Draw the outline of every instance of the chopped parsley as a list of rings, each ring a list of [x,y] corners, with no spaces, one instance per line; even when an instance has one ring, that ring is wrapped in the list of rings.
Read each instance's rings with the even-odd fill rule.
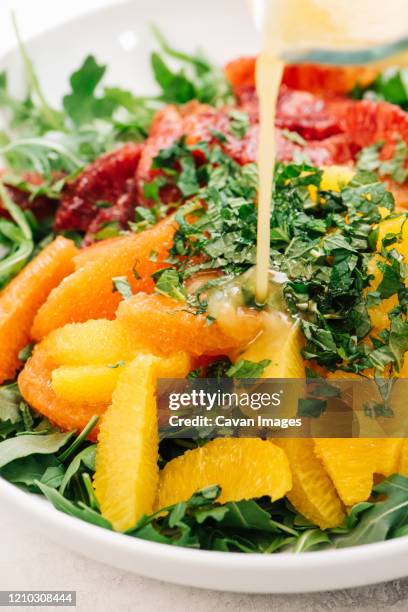
[[[226,374],[228,377],[235,378],[245,378],[249,379],[256,378],[260,378],[266,368],[270,365],[271,361],[267,359],[262,360],[258,362],[254,362],[247,360],[241,360],[243,359],[237,361],[234,365],[230,367]]]
[[[229,112],[230,125],[229,123],[229,132],[237,138],[242,139],[247,133],[250,126],[249,118],[247,113],[236,109],[234,109]]]
[[[133,293],[127,276],[112,277],[113,289],[114,292],[119,292],[124,299],[128,299],[128,298],[132,297]]]
[[[375,292],[370,285],[373,278],[368,266],[377,251],[377,233],[374,226],[382,219],[381,210],[394,208],[393,196],[370,170],[377,169],[375,164],[369,164],[338,192],[320,190],[322,171],[309,164],[277,164],[275,176],[274,205],[270,236],[271,241],[270,264],[271,269],[285,274],[288,279],[283,288],[284,300],[289,311],[300,319],[306,342],[303,353],[306,359],[330,370],[342,369],[349,372],[359,373],[374,368],[376,372],[397,371],[401,368],[405,344],[396,346],[396,329],[405,334],[407,294],[405,287],[406,269],[396,249],[390,248],[399,236],[385,236],[378,264],[381,279]],[[221,276],[204,284],[196,293],[187,297],[188,305],[197,312],[206,312],[206,291],[248,271],[255,264],[257,211],[256,207],[257,171],[255,164],[238,165],[216,145],[210,149],[205,143],[198,143],[192,148],[182,139],[155,157],[154,165],[168,183],[177,185],[183,170],[177,159],[189,159],[188,166],[192,175],[197,178],[196,192],[187,198],[175,217],[179,225],[168,262],[177,272],[165,286],[167,296],[176,291],[181,298],[185,281],[198,272],[218,271]],[[390,329],[377,337],[373,337],[369,308],[392,295],[398,296],[399,306],[389,313]],[[243,302],[249,306],[255,306],[250,283],[242,283]],[[396,145],[395,166],[400,165],[402,146]],[[196,149],[200,149],[200,163],[195,156]]]
[[[408,145],[403,140],[399,140],[395,145],[395,149],[392,158],[385,160],[381,160],[381,152],[384,146],[384,142],[380,141],[370,146],[363,148],[359,154],[357,160],[357,166],[360,170],[372,172],[376,171],[380,176],[389,177],[399,184],[404,184],[408,177],[408,170],[407,166],[408,156]]]
[[[186,297],[186,293],[182,285],[179,273],[173,268],[168,268],[155,273],[153,276],[156,281],[155,290],[156,292],[167,296],[179,301],[185,301]]]

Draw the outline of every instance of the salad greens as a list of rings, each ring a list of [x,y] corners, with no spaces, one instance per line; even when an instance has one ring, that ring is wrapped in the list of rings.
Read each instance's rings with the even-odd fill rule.
[[[12,220],[0,219],[0,289],[29,261],[44,238],[51,240],[51,220],[42,220],[40,225],[29,211],[23,211],[14,204],[8,193],[8,186],[13,186],[26,193],[29,200],[42,196],[58,200],[65,185],[86,165],[104,153],[129,140],[142,140],[146,137],[154,113],[161,104],[169,102],[186,102],[195,98],[214,105],[233,100],[230,88],[221,71],[200,55],[187,55],[172,48],[158,30],[153,29],[160,50],[152,54],[152,67],[160,93],[150,96],[138,96],[127,90],[102,84],[108,68],[89,55],[70,77],[68,92],[64,95],[61,109],[53,109],[47,100],[14,20],[16,34],[29,89],[23,99],[16,98],[9,92],[6,72],[0,73],[0,108],[7,112],[9,129],[0,132],[0,155],[6,163],[7,170],[0,183],[0,194],[3,205],[8,211]],[[41,184],[34,184],[26,178],[30,170],[43,178]],[[174,71],[167,65],[167,58],[180,66]],[[98,239],[109,237],[109,227],[102,230]],[[155,218],[152,211],[139,213]]]
[[[195,493],[187,502],[181,502],[149,516],[142,517],[134,527],[126,532],[130,536],[166,544],[220,551],[271,553],[282,551],[297,553],[334,547],[339,548],[392,539],[408,532],[408,478],[395,474],[374,487],[372,501],[354,505],[343,526],[323,531],[311,524],[293,508],[286,499],[272,503],[268,498],[219,504],[220,488],[215,484]],[[92,420],[78,438],[73,438],[73,433],[62,433],[55,431],[48,421],[40,418],[25,405],[15,385],[0,386],[0,435],[3,440],[0,444],[0,476],[24,489],[34,493],[42,493],[59,511],[106,529],[112,529],[111,523],[101,516],[91,483],[95,467],[95,444],[86,441],[86,437],[95,424],[96,418]],[[170,459],[184,452],[186,445],[206,444],[204,440],[194,442],[187,440],[163,440],[160,453]]]
[[[388,68],[380,73],[368,86],[362,87],[358,84],[352,89],[351,96],[356,99],[367,99],[375,101],[385,101],[399,106],[405,110],[408,110],[408,68]]]
[[[9,111],[12,132],[2,132],[0,142],[0,154],[6,159],[8,168],[18,173],[32,169],[50,180],[53,172],[77,172],[87,163],[126,140],[142,140],[146,137],[154,113],[161,104],[171,102],[182,103],[195,99],[215,105],[234,100],[230,88],[221,70],[215,67],[201,55],[187,55],[172,48],[157,29],[153,30],[160,50],[152,54],[151,59],[154,77],[159,88],[159,94],[150,96],[138,96],[127,90],[102,84],[108,68],[89,55],[82,64],[69,78],[69,90],[63,97],[61,109],[53,109],[48,103],[16,26],[21,55],[26,72],[29,89],[25,99],[19,100],[8,92],[6,72],[0,75],[0,107]],[[168,57],[180,67],[173,70],[166,64]],[[53,181],[57,182],[58,194],[62,188],[59,182]]]
[[[378,235],[372,228],[380,219],[383,208],[393,213],[394,200],[377,176],[387,176],[402,184],[407,178],[407,145],[400,142],[391,161],[381,161],[382,142],[364,149],[359,156],[359,174],[339,192],[320,190],[322,171],[305,163],[277,164],[273,213],[270,225],[271,269],[286,277],[281,297],[293,315],[300,320],[306,340],[303,356],[329,370],[399,372],[408,344],[406,269],[395,247],[403,231],[384,236],[377,265],[381,280],[374,290],[370,265],[377,250]],[[16,27],[16,31],[29,86],[26,97],[18,99],[9,92],[6,73],[0,74],[0,107],[8,113],[10,129],[0,133],[0,155],[6,160],[8,171],[0,180],[0,198],[11,219],[0,219],[0,290],[52,236],[48,221],[38,223],[30,211],[22,211],[13,201],[9,190],[16,186],[31,199],[42,195],[57,201],[65,185],[88,163],[124,142],[142,140],[147,136],[154,112],[164,103],[180,104],[193,100],[216,106],[232,102],[234,97],[221,71],[200,55],[188,55],[175,49],[155,30],[159,50],[150,58],[159,93],[143,97],[118,87],[105,86],[106,67],[90,55],[73,74],[59,110],[50,107]],[[249,271],[255,262],[257,169],[255,164],[239,165],[221,150],[227,136],[214,130],[213,137],[220,143],[210,149],[206,142],[188,146],[183,138],[157,155],[153,164],[158,176],[144,186],[144,195],[154,203],[150,209],[139,207],[131,229],[138,232],[156,223],[163,213],[159,190],[166,185],[176,186],[185,202],[174,215],[179,225],[168,261],[169,267],[154,274],[155,291],[187,304],[193,312],[206,313],[208,288],[221,288]],[[297,512],[286,499],[272,503],[267,498],[223,504],[217,502],[221,491],[217,483],[194,494],[190,499],[140,519],[127,535],[163,543],[210,550],[271,553],[281,550],[299,552],[369,543],[408,534],[408,478],[395,474],[373,488],[372,500],[353,506],[343,526],[322,532]],[[86,439],[98,420],[94,416],[77,438],[74,432],[62,433],[28,407],[14,383],[0,387],[0,476],[26,490],[46,496],[58,510],[103,528],[112,529],[111,523],[101,516],[92,485],[97,447]],[[353,96],[388,100],[408,109],[406,70],[381,74],[367,89],[354,89]],[[225,357],[206,366],[206,377],[259,377],[268,365],[269,360],[229,362]],[[368,310],[395,295],[398,305],[389,313],[390,327],[374,338]],[[172,440],[160,443],[160,465],[206,441]],[[235,109],[229,113],[229,133],[240,140],[249,130],[248,114]],[[223,272],[224,278],[212,278],[191,295],[185,287],[192,274],[210,271]],[[128,299],[132,293],[127,277],[113,277],[113,289]],[[243,303],[258,309],[250,281],[241,285]],[[305,143],[298,133],[284,130],[283,137],[300,145]],[[27,171],[40,174],[44,181],[37,186],[28,180]],[[30,346],[22,350],[22,360],[30,355]],[[199,367],[189,377],[203,375]],[[194,153],[201,152],[199,164]],[[214,321],[207,313],[209,326]]]
[[[377,250],[377,233],[371,228],[381,220],[381,210],[394,211],[394,198],[373,172],[361,171],[339,192],[320,190],[322,171],[308,164],[277,164],[275,175],[274,210],[271,220],[270,268],[287,276],[283,291],[287,307],[300,320],[307,342],[303,352],[305,359],[312,360],[332,371],[337,369],[357,373],[373,368],[381,375],[385,370],[399,372],[408,343],[407,307],[405,282],[406,268],[397,250],[391,247],[401,239],[402,230],[384,237],[377,265],[381,278],[378,286],[374,291],[371,284],[374,277],[369,267]],[[206,163],[195,164],[192,148],[182,139],[160,153],[154,160],[154,167],[163,172],[163,180],[189,191],[191,196],[175,215],[179,226],[168,262],[177,269],[158,273],[159,278],[170,282],[161,282],[161,292],[185,298],[183,283],[198,272],[221,270],[224,276],[209,281],[186,299],[194,312],[207,312],[206,292],[213,287],[228,289],[231,278],[244,274],[254,265],[256,254],[256,208],[257,170],[255,164],[238,165],[216,145],[210,150],[205,143],[197,144]],[[374,338],[369,310],[391,296],[398,297],[398,306],[389,312],[390,328]],[[241,282],[242,303],[257,307],[250,282]],[[188,178],[183,169],[188,166]]]

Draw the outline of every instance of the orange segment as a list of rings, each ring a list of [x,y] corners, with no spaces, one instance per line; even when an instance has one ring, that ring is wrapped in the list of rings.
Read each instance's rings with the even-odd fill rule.
[[[383,438],[376,440],[376,453],[375,451],[376,461],[375,472],[387,477],[398,472],[399,463],[403,447],[404,439],[400,438]]]
[[[126,275],[134,291],[152,291],[154,284],[150,274],[163,267],[163,262],[168,255],[175,229],[174,223],[164,222],[149,230],[128,236],[126,240],[114,242],[107,248],[104,256],[97,257],[65,279],[50,295],[36,316],[32,330],[32,336],[39,341],[52,330],[72,322],[81,322],[96,318],[104,318],[113,319],[116,309],[122,298],[118,292],[113,292],[112,281],[113,277]],[[154,262],[149,258],[153,253]]]
[[[124,236],[118,236],[104,240],[99,241],[87,247],[80,249],[78,253],[74,258],[74,264],[76,270],[83,267],[89,263],[93,262],[100,258],[104,258],[109,250],[113,247],[115,247],[119,244],[125,244],[129,239],[129,234]]]
[[[320,439],[315,439],[315,452],[322,461],[342,501],[348,506],[369,499],[373,485],[373,477],[375,470],[375,459],[373,449],[373,443],[371,439]]]
[[[119,322],[105,319],[98,319],[85,322],[68,324],[50,333],[45,341],[48,353],[54,362],[60,365],[79,366],[84,365],[114,365],[121,360],[127,360],[135,354],[136,347],[126,330]]]
[[[315,452],[322,461],[344,504],[351,505],[366,500],[370,496],[374,481],[373,476],[377,474],[388,476],[397,471],[402,444],[402,440],[397,438],[393,439],[379,438],[333,439],[325,439],[315,439]]]
[[[314,444],[312,439],[288,439],[274,440],[285,452],[288,458],[293,480],[293,485],[287,496],[296,509],[314,524],[318,525],[322,529],[336,527],[342,523],[345,517],[343,507],[332,482],[324,469],[323,465],[314,452]]]
[[[339,165],[334,165],[332,166],[327,166],[323,168],[323,172],[319,189],[325,191],[332,190],[338,192],[351,181],[355,174],[355,170],[349,166]],[[317,199],[318,189],[314,184],[307,187],[311,197],[316,203]]]
[[[282,449],[268,441],[252,438],[245,439],[219,438],[172,460],[165,466],[161,473],[156,505],[158,509],[186,500],[196,491],[204,487],[216,484],[221,485],[221,494],[218,500],[222,503],[267,496],[274,500],[281,498],[291,489],[292,479],[287,457]]]
[[[26,364],[18,379],[18,384],[22,395],[28,404],[63,430],[69,430],[73,429],[80,430],[84,428],[93,415],[101,415],[105,410],[108,404],[90,403],[84,402],[80,404],[64,400],[57,397],[51,386],[51,373],[58,366],[50,357],[47,352],[45,343],[40,343],[35,348],[32,356]],[[90,438],[95,439],[96,433],[95,429]]]
[[[398,295],[393,295],[388,298],[382,299],[380,303],[368,309],[369,314],[372,326],[377,333],[382,330],[389,328],[390,324],[388,313],[398,305]],[[369,291],[376,291],[382,279],[383,275],[381,271],[378,267],[378,263],[385,260],[382,256],[376,254],[370,261],[368,265],[368,273],[374,277],[371,281],[369,287]]]
[[[168,360],[162,360],[152,355],[139,354],[124,370],[112,398],[112,403],[103,418],[98,439],[94,485],[96,494],[100,504],[102,515],[112,522],[115,529],[124,531],[134,526],[141,515],[152,513],[158,480],[158,439],[157,412],[155,392],[157,377],[167,375],[176,377],[181,374],[186,375],[190,366],[188,358],[184,355],[173,356]]]
[[[248,343],[259,331],[261,323],[257,314],[244,310],[237,316],[234,331],[228,334],[220,328],[216,321],[210,325],[205,315],[197,315],[188,311],[185,303],[176,301],[163,295],[148,295],[141,293],[121,303],[117,313],[118,320],[127,327],[135,342],[145,345],[148,349],[157,354],[168,354],[175,351],[184,351],[196,356],[205,354],[212,355],[218,355],[225,354]]]
[[[401,451],[399,461],[398,468],[397,472],[403,475],[408,477],[408,439],[404,439],[401,447]]]
[[[110,402],[120,374],[123,369],[123,365],[113,368],[103,365],[95,365],[87,366],[63,366],[53,370],[51,386],[57,397],[66,401],[76,403],[101,403],[106,404]]]
[[[408,263],[408,221],[407,215],[401,215],[394,217],[386,218],[378,224],[378,231],[377,250],[381,251],[382,241],[388,234],[397,234],[401,233],[400,239],[389,246],[388,249],[394,249],[400,253],[403,257],[405,262]],[[370,319],[375,330],[379,331],[389,328],[390,322],[387,314],[398,305],[398,299],[397,295],[393,295],[388,298],[384,299],[377,305],[369,309]],[[377,289],[382,279],[383,275],[377,265],[384,258],[378,254],[371,259],[367,271],[375,277],[371,282],[369,290],[373,291]]]
[[[47,298],[50,292],[60,283],[62,279],[73,271],[74,267],[72,260],[76,252],[76,248],[73,242],[62,237],[58,237],[32,260],[6,287],[0,294],[0,384],[6,380],[13,378],[19,366],[18,352],[30,342],[30,331],[34,317],[38,309]]]
[[[258,362],[267,358],[271,363],[263,370],[262,378],[288,378],[301,379],[305,378],[305,367],[303,358],[301,354],[301,350],[304,344],[304,337],[300,327],[300,323],[292,320],[288,317],[279,312],[275,311],[270,313],[266,319],[262,333],[238,357],[241,359]]]

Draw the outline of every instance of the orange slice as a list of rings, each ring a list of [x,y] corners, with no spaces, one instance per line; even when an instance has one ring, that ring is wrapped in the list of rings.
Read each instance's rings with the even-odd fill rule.
[[[20,350],[29,343],[32,323],[37,311],[54,288],[74,269],[73,258],[77,251],[73,242],[62,237],[58,237],[32,260],[6,287],[0,294],[0,384],[8,379],[12,379],[20,364],[18,357]]]
[[[288,458],[293,480],[293,485],[287,496],[296,509],[314,524],[318,525],[322,529],[332,528],[341,524],[345,517],[343,506],[334,486],[321,462],[314,452],[314,444],[312,439],[288,439],[274,440],[285,452]]]
[[[39,341],[51,331],[68,323],[86,321],[90,319],[104,318],[113,319],[116,309],[122,298],[121,294],[113,291],[112,278],[119,276],[127,276],[134,292],[141,291],[152,291],[154,284],[150,274],[163,267],[163,262],[167,257],[175,229],[174,224],[164,221],[150,230],[128,236],[126,240],[113,242],[106,250],[105,254],[97,257],[66,278],[57,288],[52,291],[47,300],[37,313],[32,329],[32,336]]]
[[[140,354],[124,369],[112,398],[112,403],[103,418],[98,439],[94,485],[96,494],[100,504],[102,515],[110,521],[116,530],[124,531],[134,526],[141,516],[152,512],[158,481],[158,441],[157,410],[155,392],[157,378],[165,373],[177,377],[188,374],[189,362],[185,355],[172,356],[168,363],[154,356]]]
[[[172,460],[165,466],[160,475],[160,481],[156,505],[158,509],[186,500],[197,490],[212,485],[221,485],[221,494],[218,500],[222,503],[267,496],[274,500],[281,498],[291,489],[292,479],[287,457],[282,449],[270,442],[254,438],[249,439],[224,439],[220,438],[212,441],[201,447],[190,451]]]
[[[249,311],[244,311],[236,317],[236,326],[227,334],[216,322],[209,324],[206,316],[189,312],[185,303],[176,301],[166,296],[160,295],[148,295],[140,293],[122,302],[118,309],[117,318],[128,330],[136,344],[143,345],[156,354],[167,354],[177,351],[184,351],[196,356],[205,355],[224,355],[233,350],[248,343],[259,331],[261,323],[257,314]]]
[[[93,415],[100,415],[107,409],[107,404],[90,402],[72,402],[58,398],[51,385],[51,378],[52,372],[58,365],[50,357],[47,351],[45,343],[41,343],[35,347],[32,357],[28,361],[19,376],[18,381],[19,388],[23,397],[30,406],[46,417],[53,423],[64,430],[82,430]],[[96,439],[96,428],[91,434],[90,439]]]

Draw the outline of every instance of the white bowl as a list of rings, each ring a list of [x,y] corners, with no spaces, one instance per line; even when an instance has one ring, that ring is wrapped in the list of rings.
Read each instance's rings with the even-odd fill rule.
[[[408,575],[408,537],[386,542],[339,550],[293,554],[285,553],[270,555],[212,552],[173,547],[137,539],[108,531],[58,512],[45,499],[22,491],[0,478],[0,504],[8,506],[20,515],[22,520],[67,548],[125,570],[180,584],[235,592],[278,593],[305,592],[352,587],[394,579]],[[189,0],[149,0],[118,5],[65,24],[30,41],[29,50],[37,68],[47,96],[54,102],[66,91],[67,77],[89,52],[109,65],[107,83],[130,88],[141,93],[149,93],[153,87],[148,59],[152,46],[149,24],[156,23],[174,44],[187,51],[193,51],[198,44],[207,50],[209,55],[220,62],[256,51],[257,37],[243,0],[209,0],[193,3]],[[19,90],[23,86],[21,63],[15,51],[0,58],[0,65],[9,71],[13,88]]]

